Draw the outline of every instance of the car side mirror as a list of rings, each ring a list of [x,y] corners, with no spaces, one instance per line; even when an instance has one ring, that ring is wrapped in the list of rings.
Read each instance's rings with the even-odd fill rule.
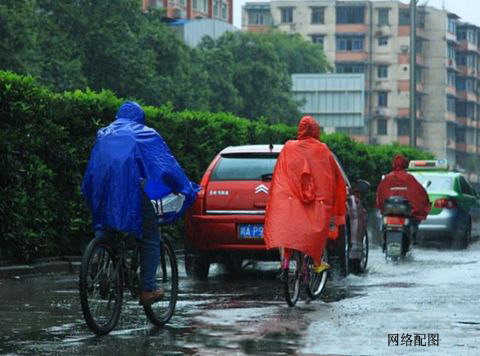
[[[357,179],[355,190],[362,194],[364,194],[368,192],[370,188],[370,184],[369,182],[365,180],[359,179],[358,181]]]

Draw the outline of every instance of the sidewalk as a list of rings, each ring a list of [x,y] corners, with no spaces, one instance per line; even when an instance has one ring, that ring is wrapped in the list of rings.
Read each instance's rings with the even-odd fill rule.
[[[26,264],[20,265],[16,264],[12,261],[6,260],[0,260],[0,279],[11,278],[23,275],[55,273],[76,273],[79,269],[81,256],[62,256],[60,257],[42,258],[34,261],[30,264]]]

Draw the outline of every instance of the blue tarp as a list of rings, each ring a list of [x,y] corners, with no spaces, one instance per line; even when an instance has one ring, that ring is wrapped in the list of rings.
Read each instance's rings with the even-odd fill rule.
[[[141,210],[141,182],[146,179],[144,189],[148,197],[152,200],[160,199],[173,192],[184,194],[186,198],[182,208],[178,213],[174,213],[164,216],[163,222],[171,222],[179,218],[194,201],[199,188],[197,184],[190,182],[161,136],[154,130],[144,125],[145,117],[143,109],[136,102],[126,102],[118,110],[115,121],[108,126],[99,130],[84,177],[81,190],[92,212],[94,230],[114,229],[133,234],[141,238],[143,221]]]

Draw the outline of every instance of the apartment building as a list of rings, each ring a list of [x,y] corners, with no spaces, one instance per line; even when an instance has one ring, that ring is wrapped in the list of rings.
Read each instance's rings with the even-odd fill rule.
[[[221,20],[233,24],[233,0],[143,0],[142,5],[143,9],[146,10],[150,8],[164,9],[167,18],[174,19],[194,19],[211,18]]]
[[[339,127],[335,130],[346,132],[358,139],[372,143],[410,143],[409,95],[410,77],[410,6],[397,0],[384,1],[284,0],[271,0],[270,2],[246,3],[242,10],[242,29],[249,31],[264,31],[272,27],[288,33],[299,33],[305,38],[323,47],[325,54],[337,73],[364,73],[366,94],[365,109],[366,126]],[[480,29],[476,26],[460,22],[458,16],[447,11],[420,5],[417,9],[416,47],[416,120],[417,146],[429,150],[438,157],[446,157],[454,167],[466,169],[473,172],[476,165],[480,163],[479,146],[480,142],[478,82],[480,78]]]

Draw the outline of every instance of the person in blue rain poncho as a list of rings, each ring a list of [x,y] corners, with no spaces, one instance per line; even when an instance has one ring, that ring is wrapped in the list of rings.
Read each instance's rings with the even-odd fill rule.
[[[162,289],[157,289],[155,282],[155,273],[159,262],[160,250],[160,240],[157,217],[151,203],[175,194],[182,198],[177,209],[163,215],[163,222],[171,222],[179,218],[194,201],[199,188],[195,183],[190,182],[161,136],[153,129],[145,126],[145,112],[138,103],[127,101],[120,107],[113,122],[108,126],[99,130],[96,139],[84,177],[81,190],[92,212],[93,225],[97,235],[102,235],[104,231],[115,230],[135,235],[140,243],[141,279],[140,304],[148,305],[162,298],[164,293]]]

